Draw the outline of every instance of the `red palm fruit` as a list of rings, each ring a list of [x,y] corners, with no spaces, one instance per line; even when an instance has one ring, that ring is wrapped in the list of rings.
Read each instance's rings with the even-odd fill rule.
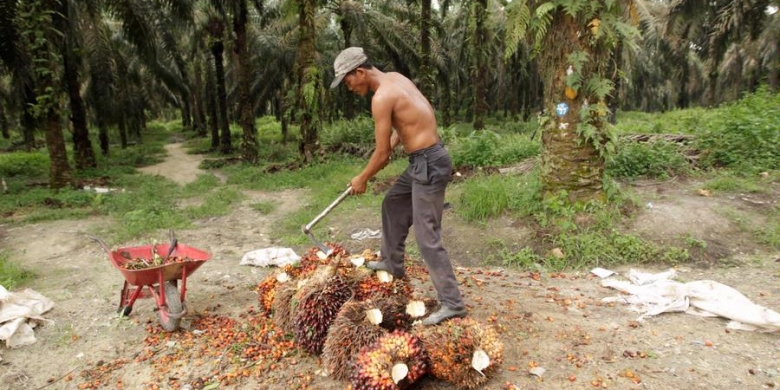
[[[378,307],[372,301],[357,301],[353,299],[344,304],[330,327],[323,347],[322,362],[335,379],[348,379],[351,372],[351,364],[356,358],[361,349],[371,344],[382,335],[386,334],[387,330],[371,322],[367,315],[367,311]]]
[[[278,283],[276,274],[270,274],[256,286],[256,291],[258,295],[259,305],[260,309],[264,314],[269,315],[272,310],[272,304]]]
[[[410,333],[403,331],[394,331],[380,337],[372,344],[362,350],[354,362],[350,380],[353,390],[394,390],[407,388],[425,374],[427,370],[427,358],[419,339]],[[393,373],[402,373],[394,378]]]
[[[459,389],[474,389],[484,384],[502,363],[503,344],[499,341],[496,331],[491,327],[479,323],[473,319],[467,318],[462,319],[456,318],[435,326],[419,328],[418,334],[428,355],[429,369],[433,376],[453,384]],[[474,367],[476,361],[478,366]]]
[[[352,291],[340,275],[334,275],[321,283],[316,280],[310,281],[301,287],[300,298],[293,310],[293,329],[296,341],[304,350],[315,355],[321,353],[329,327],[343,304],[353,295]]]

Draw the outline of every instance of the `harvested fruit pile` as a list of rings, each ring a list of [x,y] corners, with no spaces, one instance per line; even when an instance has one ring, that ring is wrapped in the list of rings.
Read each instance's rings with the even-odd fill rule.
[[[295,343],[290,337],[280,330],[265,316],[257,314],[249,307],[247,313],[236,319],[204,312],[193,319],[188,332],[167,332],[155,324],[150,323],[145,327],[148,335],[143,341],[144,347],[130,359],[121,358],[111,362],[99,362],[96,367],[82,371],[79,376],[83,381],[77,385],[78,389],[124,388],[122,380],[115,377],[115,371],[128,364],[149,366],[151,370],[145,389],[179,389],[183,388],[200,389],[232,385],[251,378],[257,379],[266,378],[280,366],[297,364]],[[289,378],[292,388],[305,388],[312,379],[312,375],[304,373],[299,377]],[[65,377],[64,381],[72,381],[73,377]]]
[[[211,309],[195,314],[186,332],[166,332],[149,321],[143,349],[131,357],[118,359],[81,372],[78,389],[123,388],[121,367],[128,365],[142,366],[148,377],[143,389],[213,389],[231,386],[277,389],[306,389],[313,385],[315,378],[324,376],[343,381],[347,388],[389,390],[407,388],[426,375],[452,384],[451,388],[472,389],[484,384],[493,377],[502,363],[502,345],[492,327],[473,320],[450,320],[436,326],[423,327],[418,322],[437,308],[435,300],[424,298],[412,287],[412,279],[427,279],[427,268],[419,266],[407,266],[404,278],[394,278],[386,272],[369,270],[363,265],[376,257],[369,249],[358,255],[351,255],[342,247],[334,245],[331,256],[326,256],[316,248],[310,249],[297,264],[287,266],[257,283],[258,309],[248,307],[238,319],[212,314]],[[439,362],[445,362],[453,368],[447,372]]]
[[[261,310],[283,330],[294,335],[296,345],[311,354],[320,356],[327,374],[336,379],[349,380],[351,389],[405,389],[427,373],[462,389],[474,389],[488,381],[502,363],[502,345],[493,329],[474,320],[453,320],[431,327],[418,326],[418,321],[428,315],[436,305],[434,301],[416,296],[410,277],[426,272],[424,268],[407,266],[404,278],[395,278],[383,271],[372,271],[363,265],[368,261],[375,260],[375,256],[369,249],[358,255],[349,255],[343,247],[333,246],[333,253],[328,257],[314,247],[296,264],[285,267],[281,272],[270,275],[258,284],[257,289]],[[442,361],[447,362],[448,370],[441,366]]]
[[[146,259],[138,257],[128,260],[120,265],[123,269],[134,270],[145,269],[176,263],[190,262],[195,260],[185,256],[170,256],[164,259],[156,253],[153,259]]]

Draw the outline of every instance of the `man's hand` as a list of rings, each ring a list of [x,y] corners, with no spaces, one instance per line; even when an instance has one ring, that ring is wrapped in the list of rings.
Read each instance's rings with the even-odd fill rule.
[[[367,182],[368,181],[361,176],[359,175],[355,177],[350,181],[350,185],[352,188],[351,194],[354,195],[363,194],[366,190]]]

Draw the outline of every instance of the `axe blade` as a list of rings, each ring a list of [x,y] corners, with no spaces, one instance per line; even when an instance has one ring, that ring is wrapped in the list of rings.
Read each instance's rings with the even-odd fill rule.
[[[307,235],[311,242],[327,256],[329,256],[333,253],[333,249],[329,247],[322,242],[318,241],[310,230],[306,229],[306,225],[302,226],[302,232]]]

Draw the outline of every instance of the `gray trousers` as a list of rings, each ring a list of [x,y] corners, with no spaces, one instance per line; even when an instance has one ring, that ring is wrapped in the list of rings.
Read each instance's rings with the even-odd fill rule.
[[[399,277],[404,276],[404,265],[405,243],[410,227],[414,226],[415,238],[422,256],[428,268],[432,282],[437,292],[439,303],[453,309],[465,308],[462,299],[448,254],[442,245],[441,234],[442,213],[446,187],[451,177],[452,163],[449,155],[441,142],[428,148],[417,151],[409,155],[410,165],[385,195],[382,205],[382,241],[381,254],[394,276]]]

